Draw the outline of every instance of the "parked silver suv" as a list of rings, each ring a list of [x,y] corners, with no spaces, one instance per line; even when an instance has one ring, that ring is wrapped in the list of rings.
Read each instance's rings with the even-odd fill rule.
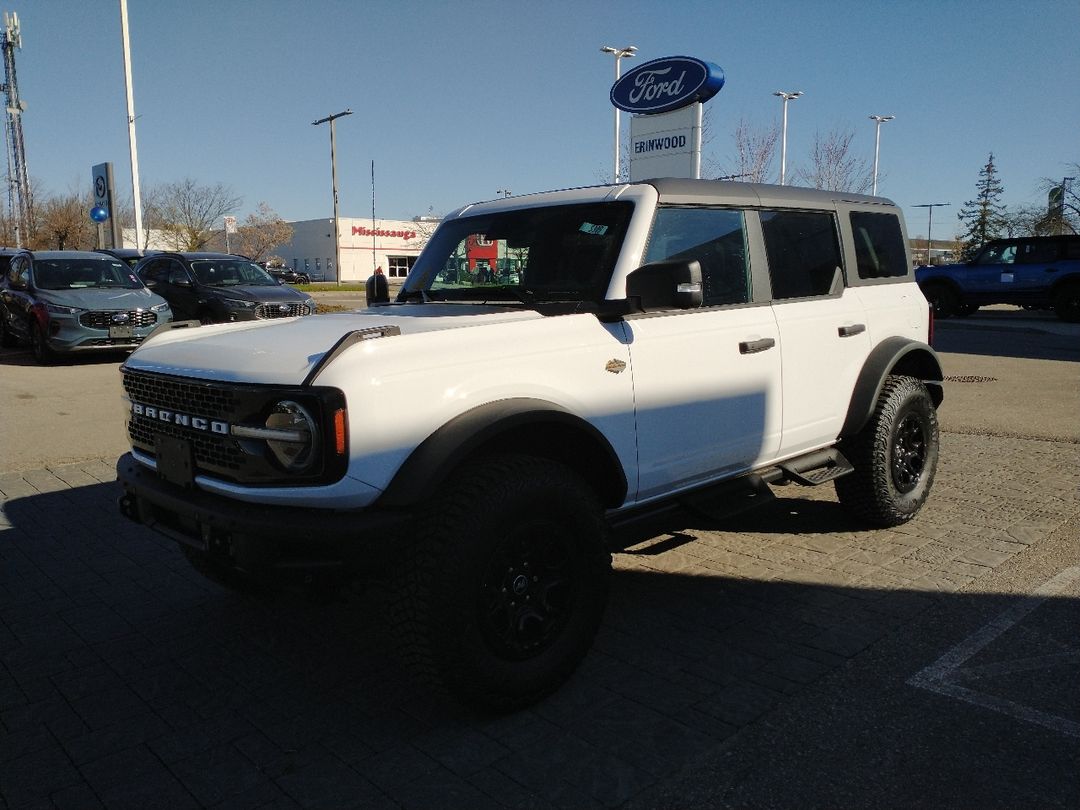
[[[4,346],[11,347],[22,341],[29,342],[39,363],[49,363],[62,353],[102,352],[133,349],[157,326],[172,319],[169,303],[145,287],[130,267],[120,259],[94,252],[25,250],[15,253],[6,272],[0,280],[0,337]]]

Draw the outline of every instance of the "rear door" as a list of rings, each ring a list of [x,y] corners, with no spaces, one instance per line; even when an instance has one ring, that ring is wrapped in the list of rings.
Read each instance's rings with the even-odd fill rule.
[[[846,286],[836,216],[831,211],[762,210],[759,215],[767,255],[773,302],[772,307],[779,330],[783,376],[783,426],[779,457],[789,457],[830,443],[837,437],[844,422],[855,382],[872,347],[864,308],[855,290]]]

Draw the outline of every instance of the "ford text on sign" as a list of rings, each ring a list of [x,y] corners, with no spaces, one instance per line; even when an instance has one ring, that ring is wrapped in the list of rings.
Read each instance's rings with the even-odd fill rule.
[[[723,87],[724,81],[723,71],[717,66],[692,57],[678,56],[658,59],[644,63],[629,71],[611,87],[610,96],[613,105],[624,111],[640,114],[656,114],[670,111],[709,99]]]

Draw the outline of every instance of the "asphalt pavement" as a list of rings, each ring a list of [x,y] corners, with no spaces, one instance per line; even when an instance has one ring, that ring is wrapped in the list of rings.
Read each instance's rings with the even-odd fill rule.
[[[229,592],[194,573],[172,543],[124,520],[117,512],[113,460],[124,449],[115,359],[40,369],[22,352],[0,351],[0,400],[8,427],[0,437],[0,807],[347,808],[1075,807],[1080,793],[1080,639],[1080,441],[1075,432],[1080,403],[1079,332],[1029,313],[989,314],[939,324],[937,343],[947,370],[941,463],[930,502],[916,520],[893,530],[866,531],[846,516],[829,488],[779,488],[772,504],[732,519],[685,515],[658,534],[615,555],[611,604],[593,650],[566,687],[530,710],[499,718],[468,715],[414,688],[403,676],[379,619],[379,589],[356,590],[343,602],[321,607],[282,594]]]

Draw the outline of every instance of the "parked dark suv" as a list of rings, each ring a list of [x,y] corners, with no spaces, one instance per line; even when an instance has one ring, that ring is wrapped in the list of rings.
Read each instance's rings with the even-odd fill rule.
[[[175,320],[198,320],[203,324],[312,315],[317,307],[311,297],[282,284],[253,262],[241,256],[215,253],[166,252],[149,256],[137,265],[136,271],[146,284],[170,303]]]
[[[1062,320],[1080,323],[1080,235],[1059,236],[1029,237],[993,240],[981,247],[972,260],[965,263],[921,267],[916,270],[916,280],[938,317],[970,314],[983,305],[1002,303],[1035,308],[1052,308]]]

